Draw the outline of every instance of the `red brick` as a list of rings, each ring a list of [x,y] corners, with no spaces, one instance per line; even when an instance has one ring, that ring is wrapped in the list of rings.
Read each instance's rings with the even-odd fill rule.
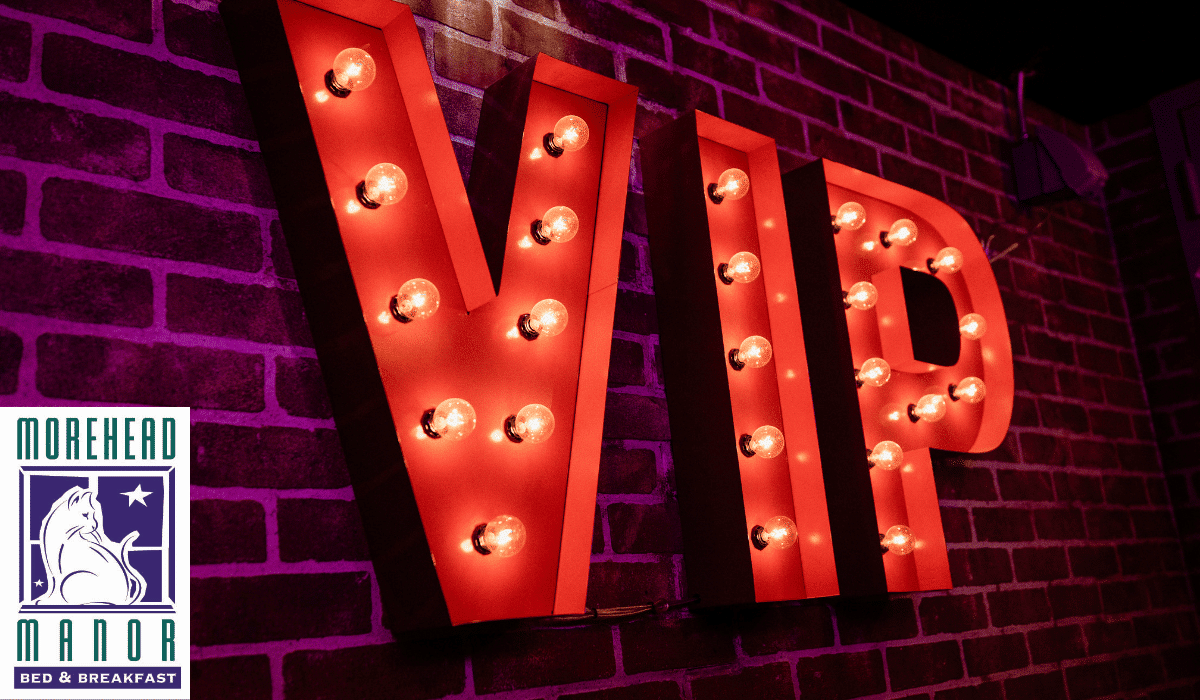
[[[246,214],[220,211],[141,193],[121,191],[85,182],[48,178],[42,188],[41,233],[49,240],[191,262],[196,262],[247,271],[258,271],[262,264],[261,227],[257,218]]]
[[[747,16],[758,19],[768,27],[791,34],[812,45],[817,44],[817,24],[808,16],[792,10],[773,0],[723,0],[723,4]],[[808,3],[798,3],[807,10],[818,14],[825,13],[831,15],[835,14],[820,2]],[[724,14],[714,14],[714,25],[724,21]],[[843,23],[845,19],[843,14],[840,18]]]
[[[597,691],[573,694],[559,696],[559,700],[683,700],[683,692],[675,681],[658,681],[619,688],[613,688]]]
[[[933,132],[933,121],[930,108],[926,102],[886,83],[872,78],[869,82],[871,97],[871,104],[879,111],[889,115],[909,125],[914,126],[927,132]]]
[[[1103,605],[1105,614],[1110,615],[1137,611],[1147,609],[1150,604],[1145,586],[1139,581],[1108,581],[1100,583]]]
[[[1078,624],[1065,627],[1055,627],[1032,630],[1028,633],[1028,640],[1033,664],[1054,663],[1069,659],[1081,658],[1086,656],[1082,631]]]
[[[144,345],[116,339],[58,334],[44,334],[37,339],[37,389],[46,397],[165,406],[185,406],[255,412],[263,410],[263,357],[207,348],[183,347],[160,343]]]
[[[964,677],[960,650],[957,642],[953,641],[942,642],[887,648],[887,660],[892,690],[897,691],[927,685],[931,685]]]
[[[284,692],[289,699],[308,700],[336,697],[359,698],[394,698],[398,700],[425,700],[460,693],[465,689],[465,674],[462,651],[458,642],[438,643],[403,642],[326,650],[303,650],[287,653],[283,658]]]
[[[962,175],[966,173],[964,154],[960,146],[947,143],[909,128],[908,135],[912,155],[923,161],[934,165],[940,168]]]
[[[195,9],[185,4],[166,0],[163,4],[163,14],[166,46],[174,54],[190,58],[207,63],[227,68],[236,68],[228,37],[223,23],[218,13]]]
[[[1112,694],[1118,687],[1114,663],[1110,662],[1105,662],[1072,667],[1065,669],[1068,689],[1072,700],[1086,700],[1090,698]]]
[[[603,493],[651,493],[658,482],[655,453],[648,449],[622,449],[618,447],[604,447],[601,453],[598,492]]]
[[[280,222],[276,219],[271,221],[269,226],[271,242],[270,251],[271,264],[276,276],[287,279],[295,279],[295,274]]]
[[[1090,539],[1120,539],[1132,536],[1132,527],[1128,512],[1124,510],[1112,509],[1087,509],[1086,514],[1087,527]]]
[[[1085,408],[1080,405],[1055,401],[1043,398],[1038,400],[1039,412],[1044,426],[1051,429],[1063,430],[1075,433],[1087,433],[1089,429],[1089,424]]]
[[[145,127],[122,120],[97,116],[0,93],[0,148],[7,155],[23,159],[64,166],[98,174],[113,175],[142,181],[149,177],[149,132]]]
[[[779,145],[798,150],[804,150],[804,123],[798,118],[772,107],[726,92],[724,96],[726,118],[735,123],[775,139]]]
[[[1101,605],[1098,587],[1094,584],[1051,585],[1048,589],[1053,616],[1057,620],[1079,616],[1085,616],[1098,615],[1101,610]]]
[[[661,68],[651,63],[634,58],[629,58],[626,64],[626,81],[639,87],[639,96],[670,108],[680,110],[698,109],[715,114],[717,110],[717,101],[716,90],[713,85],[680,73]]]
[[[613,550],[618,553],[682,553],[682,544],[678,512],[673,503],[657,505],[615,503],[608,507],[608,518]]]
[[[882,158],[884,176],[888,179],[912,188],[941,200],[944,192],[941,174],[930,169],[916,164],[902,157],[889,153],[883,153]]]
[[[947,176],[946,183],[947,201],[951,204],[967,209],[974,213],[990,217],[995,217],[999,215],[995,194],[966,182]]]
[[[1107,502],[1111,504],[1124,505],[1139,505],[1147,503],[1145,481],[1140,477],[1130,477],[1110,475],[1106,475],[1102,479]]]
[[[1011,634],[967,639],[963,640],[963,651],[969,675],[980,676],[1029,666],[1029,658],[1024,636],[1020,634]]]
[[[1062,440],[1053,436],[1034,433],[1021,433],[1019,437],[1021,450],[1025,463],[1045,465],[1064,465],[1068,463],[1067,444]]]
[[[1136,537],[1143,539],[1156,538],[1177,538],[1177,533],[1169,511],[1132,511],[1130,515],[1133,523]]]
[[[670,434],[666,402],[662,399],[633,394],[609,392],[605,406],[605,420],[603,434],[605,438],[651,440],[670,440]]]
[[[1003,108],[999,106],[973,96],[956,88],[951,88],[951,107],[957,112],[995,128],[1004,128],[1006,122]]]
[[[1074,345],[1069,341],[1053,337],[1030,329],[1026,329],[1025,336],[1030,356],[1037,359],[1059,362],[1065,364],[1074,364]]]
[[[24,174],[16,171],[0,170],[0,234],[16,236],[21,234],[25,223],[26,179]]]
[[[492,6],[485,0],[459,0],[452,5],[434,0],[410,0],[409,4],[414,13],[434,20],[486,41],[491,38],[493,30]]]
[[[1125,575],[1148,574],[1156,573],[1168,570],[1174,558],[1173,554],[1178,552],[1176,546],[1168,550],[1160,543],[1146,542],[1127,544],[1117,544],[1117,551],[1121,572]]]
[[[947,542],[956,543],[972,541],[972,535],[970,514],[968,508],[955,508],[941,505],[940,510],[944,533]]]
[[[717,39],[734,49],[753,57],[763,63],[769,64],[788,72],[795,72],[795,44],[790,40],[724,14],[717,13],[713,16]]]
[[[336,499],[296,499],[280,498],[277,503],[279,550],[281,560],[287,562],[312,561],[367,561],[369,557],[362,522],[355,502]]]
[[[1066,700],[1067,696],[1061,671],[1056,670],[1055,672],[1009,678],[1004,681],[1005,692],[1009,698],[1037,698],[1037,700]]]
[[[1112,547],[1102,546],[1070,547],[1069,550],[1072,569],[1074,576],[1103,578],[1114,575],[1119,571],[1115,552]]]
[[[936,101],[943,104],[947,102],[947,86],[941,79],[934,77],[927,73],[902,61],[890,59],[889,64],[892,81],[917,92],[924,93]]]
[[[1056,579],[1069,577],[1066,552],[1061,547],[1034,547],[1013,549],[1014,568],[1018,582],[1041,581],[1048,581]]]
[[[820,120],[834,127],[839,125],[837,103],[834,98],[815,88],[786,78],[770,71],[762,71],[762,81],[764,92],[769,99],[789,109]]]
[[[998,190],[1011,190],[1012,186],[1007,163],[999,164],[974,154],[969,154],[969,161],[970,173],[972,179]]]
[[[873,174],[878,174],[879,170],[877,150],[868,144],[846,138],[839,133],[825,128],[815,123],[810,123],[808,127],[808,152],[815,157],[825,158]]]
[[[1151,606],[1158,608],[1168,608],[1189,605],[1191,600],[1188,583],[1186,577],[1173,575],[1168,576],[1164,575],[1145,580],[1144,583],[1147,590]]]
[[[965,595],[931,596],[922,599],[919,604],[922,631],[926,636],[944,633],[959,633],[987,627],[988,623],[983,594]]]
[[[764,605],[760,604],[739,611],[737,621],[743,652],[751,656],[834,646],[833,624],[830,610],[826,605],[796,604]]]
[[[192,500],[190,513],[191,531],[191,563],[195,565],[237,562],[266,562],[266,537],[265,512],[262,504],[256,501]]]
[[[976,534],[979,540],[985,542],[1004,542],[1029,541],[1034,539],[1034,532],[1029,510],[1009,508],[974,508],[973,513]]]
[[[341,488],[349,485],[349,478],[336,431],[327,429],[309,430],[280,427],[265,427],[259,428],[198,422],[193,425],[191,436],[193,483],[203,486],[291,489],[302,488]]]
[[[1034,522],[1038,538],[1048,540],[1060,540],[1081,539],[1085,537],[1084,519],[1082,513],[1077,508],[1050,508],[1034,510]]]
[[[1052,618],[1046,592],[1044,588],[1032,588],[987,593],[989,608],[993,625],[1001,627],[1047,621]]]
[[[280,356],[275,358],[275,391],[277,400],[282,408],[290,415],[317,418],[330,418],[332,414],[328,396],[319,365],[315,359],[299,357],[294,358]]]
[[[917,621],[912,599],[896,598],[887,600],[873,601],[861,600],[847,601],[837,600],[834,605],[834,612],[838,628],[841,644],[875,643],[885,641],[914,638],[918,635]]]
[[[169,133],[164,135],[164,171],[168,184],[175,190],[264,207],[274,207],[274,200],[264,163],[259,153],[212,143],[199,139]]]
[[[812,657],[801,657],[796,660],[800,696],[808,700],[837,700],[881,693],[887,689],[881,653],[878,649],[860,652],[829,654]]]
[[[577,0],[574,2],[562,3],[561,7],[567,23],[573,27],[587,33],[616,42],[640,52],[662,58],[666,57],[662,29],[658,26],[634,17],[622,8],[590,0]]]
[[[591,553],[597,554],[605,552],[605,546],[602,517],[602,507],[597,505],[594,512],[594,521]]]
[[[298,292],[256,285],[241,285],[208,278],[199,278],[176,274],[167,274],[167,325],[171,331],[243,339],[258,342],[311,347],[313,343],[304,318],[302,303]]]
[[[975,685],[944,689],[936,692],[934,696],[934,700],[999,700],[1003,697],[1001,684],[997,682],[988,682]]]
[[[0,17],[0,79],[16,82],[22,82],[26,80],[29,71],[32,34],[30,24],[6,18]]]
[[[1191,645],[1184,645],[1164,650],[1163,655],[1164,665],[1169,676],[1173,678],[1181,678],[1195,673],[1195,660],[1200,654],[1200,645]]]
[[[204,659],[196,659],[191,662],[191,692],[197,697],[221,698],[225,700],[257,700],[271,696],[272,690],[270,663],[267,654],[248,656],[235,656]]]
[[[575,65],[611,77],[615,74],[612,53],[608,50],[524,17],[508,9],[501,9],[501,31],[505,47],[527,56],[532,56],[540,52]]]
[[[17,390],[19,369],[23,353],[23,342],[19,336],[5,328],[0,327],[0,395],[14,394]]]
[[[970,85],[970,72],[959,63],[923,45],[918,45],[918,57],[920,64],[930,71],[958,84],[965,86]]]
[[[870,73],[883,78],[887,78],[887,61],[883,53],[852,37],[825,26],[821,32],[821,44],[826,51]]]
[[[1001,469],[997,471],[1001,497],[1006,500],[1051,501],[1055,499],[1051,482],[1051,473],[1042,471],[1016,470]]]
[[[525,630],[495,635],[472,641],[471,650],[475,693],[488,693],[547,685],[555,685],[611,677],[616,673],[611,630],[604,625],[570,629],[552,630]]]
[[[614,329],[642,335],[654,335],[658,334],[657,313],[654,297],[650,295],[623,289],[618,291],[614,325]]]
[[[937,114],[935,122],[936,132],[939,136],[948,139],[974,151],[985,154],[990,154],[987,132],[978,126],[949,115]]]
[[[689,618],[641,619],[620,624],[620,636],[624,670],[627,674],[733,663],[736,658],[733,642],[735,631],[723,622],[706,618]],[[609,635],[608,627],[603,627],[604,634]]]
[[[949,562],[954,586],[985,585],[1010,582],[1014,579],[1007,549],[983,548],[980,549],[953,549],[949,551]]]
[[[1117,673],[1119,686],[1125,690],[1141,690],[1164,682],[1164,678],[1162,664],[1156,656],[1148,654],[1136,656],[1128,656],[1116,660]]]
[[[133,41],[149,44],[153,37],[151,22],[151,8],[148,3],[137,0],[116,0],[101,2],[79,2],[72,0],[4,0],[3,4],[24,12],[43,15],[80,25],[99,32],[113,35]]]
[[[1048,269],[1073,275],[1078,275],[1078,268],[1075,253],[1066,247],[1038,238],[1032,238],[1029,243],[1035,261]]]
[[[689,28],[695,31],[698,35],[708,37],[710,32],[710,22],[708,8],[700,3],[682,3],[671,0],[633,0],[633,5],[642,8],[674,25]]]
[[[78,38],[56,34],[47,34],[44,39],[42,77],[46,86],[57,92],[93,99],[153,116],[229,133],[244,138],[255,138],[242,87],[219,77],[185,69],[145,56],[123,52]]]
[[[801,47],[798,49],[799,63],[799,70],[802,77],[836,93],[850,97],[862,104],[868,103],[867,77],[860,71],[832,60],[820,52]]]
[[[51,317],[70,321],[146,328],[153,322],[153,289],[149,271],[140,268],[95,261],[71,259],[40,253],[0,248],[0,310]]]
[[[887,51],[901,56],[910,60],[914,60],[916,56],[916,46],[913,40],[887,27],[859,12],[852,10],[854,33],[882,47]]]
[[[907,150],[905,130],[903,125],[869,109],[846,101],[841,101],[839,105],[843,123],[845,130],[903,153]]]
[[[191,583],[193,611],[192,643],[200,646],[268,641],[368,633],[371,628],[371,576],[363,571],[325,574],[287,574],[229,578],[193,578]]]
[[[671,562],[640,563],[618,562],[594,562],[590,565],[587,592],[587,607],[595,609],[644,604],[673,598],[673,568]]]
[[[673,29],[671,35],[673,59],[676,64],[723,83],[754,94],[758,91],[755,86],[755,65],[749,61],[731,55],[723,49],[698,42]]]
[[[789,663],[783,662],[747,668],[737,673],[695,679],[691,681],[692,699],[697,700],[724,700],[728,698],[739,698],[739,700],[782,700],[795,697]]]
[[[478,130],[479,121],[482,105],[482,100],[475,96],[448,86],[436,85],[436,89],[449,132],[453,135],[457,135],[466,138],[474,138]]]
[[[460,41],[441,32],[435,32],[433,38],[435,71],[441,76],[479,88],[485,89],[508,73],[517,63],[489,50]]]
[[[1099,435],[1118,438],[1123,437],[1133,437],[1134,433],[1132,428],[1130,414],[1102,409],[1088,409],[1089,416],[1092,432]]]

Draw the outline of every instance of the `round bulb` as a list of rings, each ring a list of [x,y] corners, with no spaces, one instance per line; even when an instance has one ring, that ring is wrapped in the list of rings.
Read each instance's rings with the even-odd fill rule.
[[[962,252],[958,249],[953,247],[946,247],[938,251],[934,258],[932,258],[928,265],[931,271],[949,273],[954,273],[961,269],[964,261]]]
[[[441,402],[423,422],[427,432],[431,431],[438,437],[450,440],[459,440],[470,434],[476,426],[476,412],[468,401],[458,398],[450,398]]]
[[[367,52],[357,48],[347,48],[337,55],[332,65],[333,79],[336,88],[346,91],[363,90],[370,86],[375,78],[376,72],[375,62]]]
[[[540,336],[553,337],[563,332],[567,326],[568,316],[566,307],[555,299],[545,299],[534,305],[530,312],[530,317],[527,325]]]
[[[851,286],[846,295],[845,301],[852,307],[859,310],[867,310],[871,308],[876,304],[878,297],[878,293],[877,289],[871,282],[861,281]]]
[[[362,197],[369,203],[377,206],[395,204],[404,198],[408,188],[407,177],[401,168],[391,163],[380,163],[371,168],[367,173],[360,188]]]
[[[779,549],[787,549],[796,543],[798,539],[798,530],[796,524],[790,519],[785,516],[775,516],[766,521],[757,535],[760,543]]]
[[[553,130],[554,145],[566,151],[577,151],[581,149],[587,144],[590,133],[589,128],[585,120],[575,115],[567,115],[558,120]]]
[[[753,254],[749,252],[740,252],[731,257],[723,271],[723,277],[735,282],[748,283],[756,279],[761,271],[761,265],[759,259]]]
[[[841,230],[857,230],[865,224],[865,209],[861,204],[854,202],[846,202],[839,207],[835,216],[834,223]]]
[[[959,326],[960,332],[963,337],[972,340],[977,340],[983,337],[987,329],[987,324],[985,318],[981,315],[973,313],[964,316],[960,319]]]
[[[539,229],[540,234],[551,241],[561,243],[569,241],[577,234],[579,227],[579,219],[573,210],[565,206],[554,206],[543,215]]]
[[[910,417],[914,416],[919,419],[923,419],[930,422],[936,422],[941,420],[945,415],[947,411],[947,402],[944,396],[939,394],[929,394],[921,397],[913,406],[910,410]]]
[[[900,219],[893,223],[889,230],[884,237],[884,242],[889,245],[909,246],[917,240],[918,233],[918,229],[916,225],[913,221],[906,219]]]
[[[522,522],[514,516],[508,515],[500,515],[488,522],[475,537],[477,548],[502,558],[510,557],[520,552],[526,543],[526,530]]]
[[[525,406],[514,416],[509,419],[508,429],[510,434],[520,438],[520,441],[526,441],[534,443],[544,442],[550,437],[554,429],[554,417],[550,409],[543,405],[537,404],[531,404]]]
[[[778,428],[768,425],[764,425],[755,430],[748,443],[748,449],[756,456],[769,459],[780,455],[784,448],[784,436]]]
[[[882,543],[892,553],[898,555],[906,555],[912,552],[915,547],[915,540],[912,532],[908,527],[901,525],[894,525],[888,529],[883,538]]]
[[[889,364],[881,358],[871,358],[863,362],[856,374],[856,378],[860,385],[868,385],[874,387],[880,387],[887,383],[890,377],[891,370]]]
[[[435,285],[427,279],[415,278],[404,283],[392,301],[392,312],[397,319],[403,322],[429,318],[438,310],[440,302],[440,295]]]
[[[719,177],[716,184],[716,191],[725,199],[732,200],[736,200],[745,196],[748,192],[750,184],[748,175],[742,170],[735,168],[731,168],[724,171]]]
[[[980,379],[976,377],[968,377],[953,385],[951,396],[956,400],[961,400],[971,404],[977,403],[983,400],[986,394],[986,388],[984,382]]]
[[[761,368],[769,362],[772,356],[772,348],[770,342],[762,336],[750,336],[743,341],[735,353],[738,369],[745,368]]]
[[[870,453],[869,460],[873,466],[888,471],[892,471],[897,469],[902,465],[904,456],[902,450],[898,444],[894,442],[885,440],[878,443]]]

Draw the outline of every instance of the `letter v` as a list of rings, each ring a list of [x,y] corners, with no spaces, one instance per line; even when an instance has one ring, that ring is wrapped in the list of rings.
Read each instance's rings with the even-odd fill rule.
[[[388,0],[350,1],[230,0],[221,5],[257,129],[365,529],[384,607],[394,631],[486,620],[584,612],[611,336],[637,89],[539,54],[486,90],[473,160],[470,205],[410,8]],[[374,59],[378,74],[370,87],[341,99],[326,90],[324,77],[337,54],[347,47],[365,48]],[[503,514],[518,517],[526,528],[526,546],[513,557],[483,555],[472,546],[475,527]],[[423,415],[447,398],[465,399],[477,414],[477,428],[461,439],[431,439],[422,429]],[[372,166],[395,163],[407,174],[408,194],[395,205],[363,208],[355,189]],[[435,315],[402,324],[389,309],[400,285],[411,279],[429,280],[441,294]],[[553,412],[555,429],[546,442],[514,442],[505,435],[506,420],[528,404],[543,404]],[[517,320],[544,298],[565,304],[569,321],[561,335],[525,340]],[[551,206],[570,206],[580,221],[573,240],[540,245],[530,228]],[[542,139],[569,113],[585,119],[592,135],[584,148],[553,157]]]

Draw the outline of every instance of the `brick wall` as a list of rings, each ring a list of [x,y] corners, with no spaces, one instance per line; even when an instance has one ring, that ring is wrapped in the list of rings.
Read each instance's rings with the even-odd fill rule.
[[[0,401],[9,404],[112,402],[193,406],[193,662],[195,697],[360,697],[633,700],[733,698],[843,698],[887,694],[911,698],[1195,698],[1200,690],[1196,617],[1168,492],[1175,495],[1195,552],[1197,484],[1159,465],[1163,420],[1152,421],[1140,368],[1145,365],[1157,418],[1168,343],[1145,345],[1160,323],[1132,290],[1138,354],[1106,218],[1124,231],[1120,200],[1107,210],[1079,202],[1029,210],[1013,205],[1007,164],[1012,125],[1012,92],[829,0],[782,2],[535,0],[413,0],[460,162],[467,168],[483,88],[524,56],[539,50],[640,86],[639,137],[688,108],[699,107],[777,138],[785,170],[820,155],[922,190],[954,205],[996,250],[1020,242],[1012,256],[994,264],[1012,327],[1018,386],[1012,431],[1002,448],[985,455],[938,454],[935,463],[955,585],[950,592],[762,606],[700,615],[679,612],[613,624],[559,628],[535,624],[470,631],[433,643],[394,642],[385,626],[348,480],[249,118],[215,4],[201,0],[0,0]],[[626,224],[589,599],[596,606],[630,604],[685,594],[640,182],[635,156]],[[1032,105],[1032,117],[1084,141],[1086,130]],[[1091,136],[1103,145],[1137,139],[1111,122]],[[1172,427],[1196,434],[1194,413],[1171,409]],[[1123,252],[1123,272],[1151,298],[1156,286],[1132,273]]]

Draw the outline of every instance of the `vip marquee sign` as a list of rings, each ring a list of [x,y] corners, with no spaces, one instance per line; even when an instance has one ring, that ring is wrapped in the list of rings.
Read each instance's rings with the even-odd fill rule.
[[[485,92],[469,186],[464,188],[410,8],[388,0],[229,0],[221,5],[262,146],[360,507],[384,605],[396,631],[584,611],[621,240],[637,89],[539,54]],[[824,160],[781,176],[773,139],[696,111],[640,141],[688,585],[705,606],[945,588],[951,586],[929,448],[979,453],[997,447],[1008,429],[1014,387],[1004,309],[987,258],[966,222],[947,205],[897,184]]]

